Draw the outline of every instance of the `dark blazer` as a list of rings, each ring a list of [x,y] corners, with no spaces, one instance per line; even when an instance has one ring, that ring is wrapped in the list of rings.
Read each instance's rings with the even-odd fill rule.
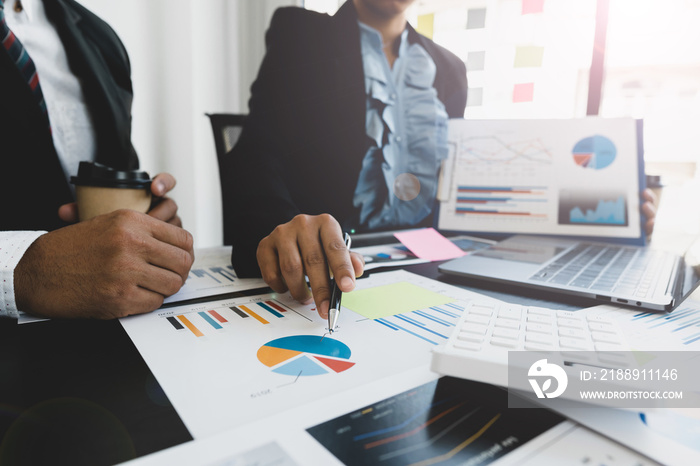
[[[257,78],[251,88],[250,113],[237,145],[222,161],[224,207],[227,230],[234,232],[232,262],[239,276],[259,275],[256,254],[257,244],[279,224],[286,223],[299,213],[312,214],[330,213],[343,225],[357,218],[358,213],[352,202],[363,159],[372,142],[365,133],[366,99],[359,29],[354,5],[348,0],[333,17],[293,7],[281,8],[275,12],[266,35],[267,50]],[[420,43],[438,66],[434,85],[450,117],[462,117],[466,106],[467,85],[465,64],[451,53],[419,34],[409,26],[408,41]]]
[[[64,225],[57,216],[58,206],[74,200],[54,147],[46,120],[28,86],[4,49],[0,46],[0,200],[2,207],[0,218],[0,230],[52,230]],[[131,142],[131,113],[132,91],[129,60],[125,49],[114,31],[103,21],[73,0],[44,0],[47,16],[55,26],[64,45],[71,69],[80,80],[97,136],[97,150],[96,161],[116,168],[127,169],[138,168],[138,160]]]

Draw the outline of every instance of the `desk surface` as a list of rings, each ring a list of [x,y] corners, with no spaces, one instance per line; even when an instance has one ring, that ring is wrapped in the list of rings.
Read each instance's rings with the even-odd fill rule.
[[[3,408],[0,414],[0,464],[56,464],[56,458],[63,464],[80,465],[113,464],[141,456],[189,441],[192,437],[119,322],[115,321],[54,321],[17,325],[10,321],[0,321],[0,398]],[[586,307],[595,304],[585,300],[568,298],[558,301],[543,301],[536,293],[512,290],[525,295],[507,294],[490,283],[468,282],[465,287],[503,300],[562,309]],[[465,281],[458,281],[439,274],[436,262],[407,267],[411,272],[465,286]]]
[[[0,398],[3,408],[0,412],[0,464],[113,464],[157,451],[188,441],[192,438],[118,321],[49,321],[20,326],[3,319],[0,323]]]

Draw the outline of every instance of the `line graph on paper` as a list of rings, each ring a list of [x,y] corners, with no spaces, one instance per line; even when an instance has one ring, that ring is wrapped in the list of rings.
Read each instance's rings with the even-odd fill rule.
[[[508,140],[505,135],[489,135],[487,136],[470,136],[462,138],[458,142],[456,162],[458,166],[467,166],[472,169],[486,169],[493,167],[503,174],[503,169],[513,165],[521,175],[524,168],[537,169],[537,167],[552,165],[554,158],[552,150],[538,137],[523,139]]]

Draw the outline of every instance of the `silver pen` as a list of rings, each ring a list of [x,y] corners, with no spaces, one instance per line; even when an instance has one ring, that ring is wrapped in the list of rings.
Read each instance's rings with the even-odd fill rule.
[[[337,326],[337,322],[340,312],[342,293],[335,280],[335,278],[331,278],[331,294],[328,315],[328,328],[330,333],[334,332]],[[345,246],[349,251],[351,243],[351,238],[349,234],[345,232]]]

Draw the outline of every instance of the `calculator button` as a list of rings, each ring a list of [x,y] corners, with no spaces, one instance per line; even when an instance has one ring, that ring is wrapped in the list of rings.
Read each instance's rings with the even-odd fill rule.
[[[553,337],[544,334],[530,333],[525,336],[525,342],[531,342],[549,345],[553,345],[555,341]]]
[[[588,322],[602,322],[606,323],[611,321],[601,315],[593,314],[589,314],[585,316]]]
[[[491,308],[479,305],[475,305],[471,307],[470,312],[472,314],[480,315],[490,317],[493,313],[493,308]]]
[[[553,321],[551,317],[550,316],[534,315],[528,315],[527,318],[527,322],[541,323],[551,325]]]
[[[497,318],[494,325],[496,327],[512,329],[517,330],[520,328],[520,323],[519,321]]]
[[[521,311],[516,309],[511,309],[505,308],[498,311],[498,317],[501,318],[520,321],[521,319]]]
[[[608,333],[617,333],[616,329],[615,328],[612,324],[595,322],[589,322],[588,325],[590,329],[594,331],[598,331]]]
[[[502,347],[511,348],[515,348],[518,346],[518,342],[515,340],[506,339],[500,338],[492,338],[490,341],[491,345]]]
[[[559,327],[563,327],[572,328],[583,329],[585,325],[583,321],[578,319],[564,318],[558,318],[557,323]]]
[[[485,335],[489,327],[481,325],[473,324],[471,325],[467,325],[463,326],[460,330],[461,333],[469,333],[481,335]]]
[[[487,325],[489,324],[490,320],[488,317],[476,315],[472,315],[471,313],[466,317],[465,321],[468,322]]]
[[[566,338],[560,338],[559,343],[562,348],[566,348],[580,350],[587,350],[591,349],[590,345],[583,341],[578,339]]]
[[[481,345],[477,343],[467,342],[457,342],[453,345],[456,349],[460,349],[472,351],[480,351],[481,349]]]
[[[535,323],[528,323],[526,327],[527,332],[532,332],[548,334],[552,334],[552,330],[553,330],[552,326],[543,324]]]
[[[554,345],[546,345],[538,343],[532,342],[525,342],[524,346],[524,350],[525,349],[529,351],[550,351],[554,349]]]
[[[618,343],[619,339],[617,336],[609,333],[599,332],[595,331],[591,333],[591,337],[595,342],[606,343],[611,343],[615,344]]]
[[[560,337],[567,337],[579,339],[584,340],[588,340],[588,333],[582,330],[577,329],[565,328],[560,328],[558,332]]]
[[[516,330],[500,328],[494,328],[492,335],[495,337],[500,337],[508,339],[518,340],[521,333]]]
[[[483,342],[484,338],[483,336],[474,334],[466,333],[460,333],[457,338],[458,340],[463,341],[469,341],[477,343],[479,343]]]

